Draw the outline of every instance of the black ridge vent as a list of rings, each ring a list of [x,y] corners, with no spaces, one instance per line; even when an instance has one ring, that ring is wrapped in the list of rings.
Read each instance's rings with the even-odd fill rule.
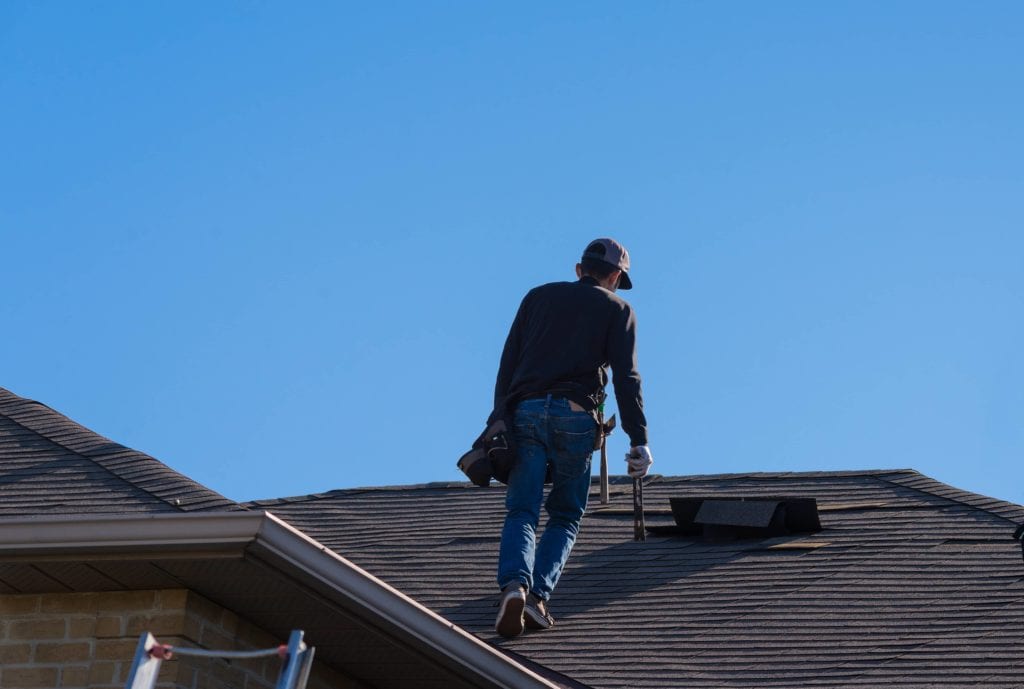
[[[655,533],[703,537],[708,540],[731,540],[741,538],[761,538],[781,536],[796,533],[809,533],[821,530],[816,499],[801,497],[773,497],[739,498],[697,497],[693,498],[669,498],[676,526],[653,526],[648,529]]]

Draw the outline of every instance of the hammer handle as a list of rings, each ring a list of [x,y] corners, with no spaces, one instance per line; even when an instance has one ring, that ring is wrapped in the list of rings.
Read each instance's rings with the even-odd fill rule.
[[[642,478],[633,478],[633,485],[634,526],[634,541],[642,542],[646,540],[646,534],[643,503],[643,485]]]
[[[601,447],[600,476],[600,502],[604,505],[609,503],[609,490],[608,469],[606,443],[607,442],[603,441]]]

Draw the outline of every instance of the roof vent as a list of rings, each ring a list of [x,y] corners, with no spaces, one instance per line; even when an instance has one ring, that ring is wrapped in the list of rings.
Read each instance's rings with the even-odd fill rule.
[[[794,533],[809,533],[821,530],[816,500],[812,498],[790,497],[724,498],[720,497],[700,497],[696,498],[669,498],[676,526],[653,527],[649,530],[667,534],[701,536],[708,540],[731,540],[741,538],[762,538],[782,536]]]

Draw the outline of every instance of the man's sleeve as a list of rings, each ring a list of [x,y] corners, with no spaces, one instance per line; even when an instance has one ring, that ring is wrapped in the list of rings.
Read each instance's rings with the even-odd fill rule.
[[[523,326],[529,295],[528,293],[521,303],[506,339],[500,361],[494,392],[494,405],[491,419],[492,421],[503,413],[507,396],[520,356]]]
[[[620,313],[616,323],[612,326],[609,342],[609,356],[613,374],[613,385],[623,430],[629,437],[632,446],[648,445],[648,440],[641,388],[641,379],[638,369],[636,349],[636,317],[631,307],[627,303]]]

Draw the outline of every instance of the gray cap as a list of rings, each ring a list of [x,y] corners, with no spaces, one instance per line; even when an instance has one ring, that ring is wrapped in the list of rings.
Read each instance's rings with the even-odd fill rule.
[[[611,238],[598,238],[589,243],[583,253],[582,258],[598,260],[610,264],[621,272],[619,284],[619,289],[627,290],[632,288],[632,283],[628,273],[630,265],[630,261],[628,252],[623,245]]]

